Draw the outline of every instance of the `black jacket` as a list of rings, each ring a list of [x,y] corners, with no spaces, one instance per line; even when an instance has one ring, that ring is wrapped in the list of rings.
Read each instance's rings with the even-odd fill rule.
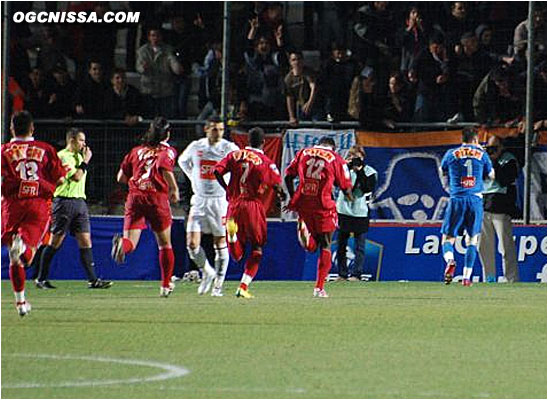
[[[493,167],[495,171],[495,179],[501,187],[506,188],[506,193],[494,193],[484,194],[484,210],[488,212],[506,214],[516,218],[518,211],[516,205],[517,193],[516,186],[516,182],[519,172],[519,166],[517,160],[514,158],[504,161],[503,153],[497,160],[493,162]]]

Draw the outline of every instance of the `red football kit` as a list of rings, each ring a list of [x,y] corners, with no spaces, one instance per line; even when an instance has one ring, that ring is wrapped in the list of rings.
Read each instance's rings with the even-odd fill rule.
[[[134,148],[125,156],[120,168],[128,179],[129,193],[125,207],[124,230],[137,229],[146,229],[146,220],[150,223],[152,230],[158,232],[164,230],[172,224],[172,216],[169,201],[169,187],[163,175],[163,171],[173,171],[177,154],[176,149],[163,142],[155,147],[141,145]]]
[[[323,233],[334,232],[337,227],[336,203],[332,193],[334,184],[345,190],[352,187],[350,176],[345,160],[329,147],[319,145],[304,149],[298,153],[286,170],[286,175],[298,176],[299,184],[288,206],[290,210],[296,210],[313,236]]]
[[[262,201],[266,193],[272,186],[281,184],[281,177],[275,163],[266,156],[262,150],[248,147],[242,150],[237,150],[230,153],[215,166],[216,171],[222,175],[230,172],[231,176],[227,191],[227,199],[229,203],[227,217],[233,218],[238,225],[238,241],[245,245],[248,241],[262,247],[266,242],[267,227],[265,209]]]
[[[2,201],[1,209],[2,223],[1,244],[10,244],[15,234],[19,233],[25,244],[33,248],[37,247],[46,229],[50,214],[49,205],[59,179],[65,175],[66,171],[59,158],[55,149],[47,143],[35,140],[31,137],[27,139],[14,138],[8,143],[2,145],[1,150]]]

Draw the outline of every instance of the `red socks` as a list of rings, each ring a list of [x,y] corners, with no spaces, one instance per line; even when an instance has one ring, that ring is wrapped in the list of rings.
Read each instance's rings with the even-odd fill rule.
[[[243,276],[240,284],[240,288],[247,290],[248,286],[257,273],[259,265],[261,261],[262,257],[262,252],[257,250],[253,250],[246,262]]]
[[[242,258],[244,254],[244,248],[239,240],[235,241],[237,242],[232,243],[227,241],[228,245],[229,252],[232,257],[235,261],[240,261]]]
[[[24,268],[22,264],[15,265],[10,263],[9,270],[9,274],[13,289],[14,292],[23,292],[25,285],[25,280],[26,276]]]
[[[174,268],[174,255],[173,250],[170,246],[169,248],[161,248],[159,251],[159,259],[161,271],[162,287],[169,287]]]
[[[134,250],[134,246],[132,242],[132,241],[127,238],[123,238],[122,247],[124,254],[126,254],[130,253]]]
[[[318,261],[318,270],[317,275],[316,288],[323,289],[325,280],[331,268],[331,250],[327,249],[321,249]]]

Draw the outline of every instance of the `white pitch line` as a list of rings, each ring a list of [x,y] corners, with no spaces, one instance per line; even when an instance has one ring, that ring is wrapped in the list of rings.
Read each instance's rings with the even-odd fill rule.
[[[30,358],[38,358],[58,360],[80,360],[94,362],[116,363],[120,364],[142,366],[162,369],[166,372],[151,376],[121,379],[97,380],[58,382],[60,383],[34,383],[30,382],[17,384],[1,384],[3,389],[41,388],[50,387],[74,387],[97,386],[136,383],[167,380],[180,377],[190,374],[189,370],[183,367],[163,363],[148,361],[122,359],[102,357],[86,356],[77,356],[67,355],[63,356],[43,354],[27,354],[15,353],[13,354],[1,354],[4,356]]]
[[[196,391],[219,392],[243,392],[241,391],[250,392],[264,392],[287,393],[305,393],[307,389],[297,388],[254,388],[240,387],[242,388],[221,387],[193,388],[182,386],[162,386],[158,389],[163,390],[191,390]]]

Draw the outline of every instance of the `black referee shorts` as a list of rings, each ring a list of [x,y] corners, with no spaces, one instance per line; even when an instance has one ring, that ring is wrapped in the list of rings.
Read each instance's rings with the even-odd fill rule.
[[[76,198],[56,197],[53,199],[52,210],[52,221],[50,231],[54,234],[61,234],[70,231],[71,234],[82,233],[86,233],[90,232],[90,223],[88,209],[86,201],[81,198]]]

